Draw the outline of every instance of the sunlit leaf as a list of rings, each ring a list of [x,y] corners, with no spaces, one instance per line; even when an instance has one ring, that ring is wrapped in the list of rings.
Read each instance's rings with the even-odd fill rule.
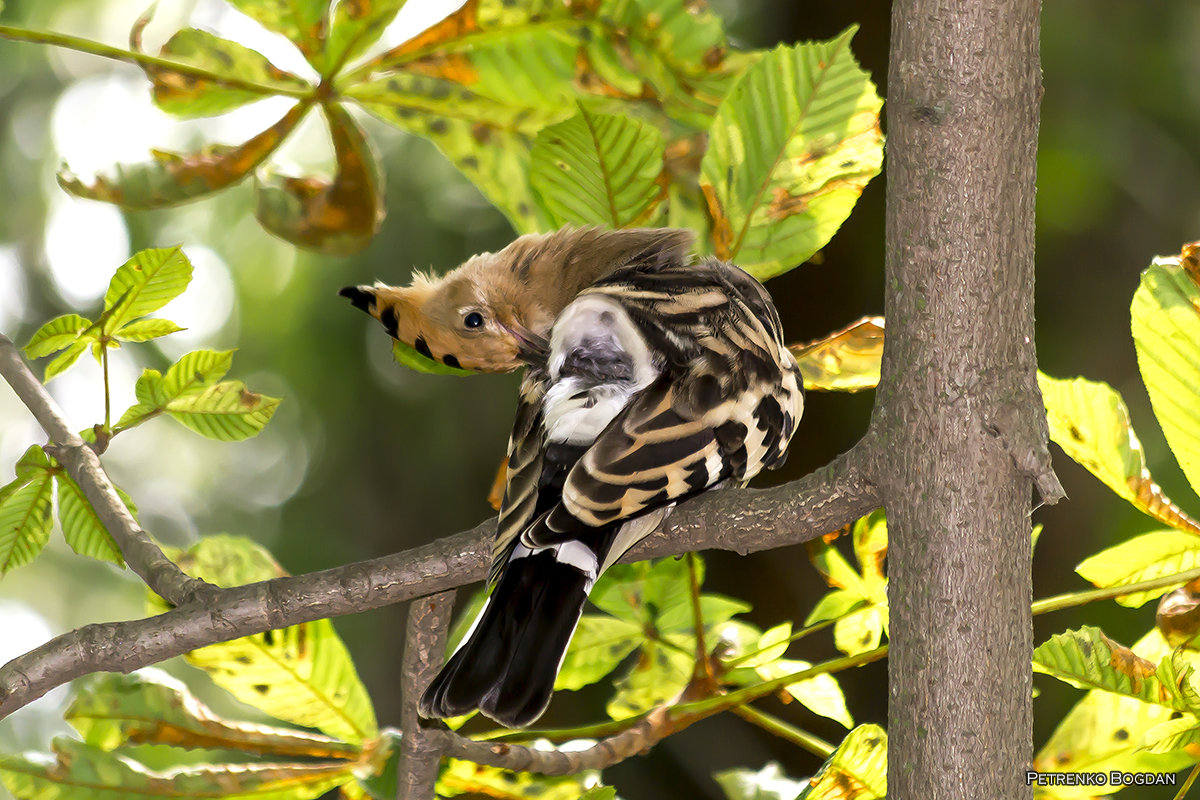
[[[1140,370],[1155,413],[1173,453],[1194,489],[1200,487],[1200,288],[1179,265],[1177,259],[1159,259],[1142,273],[1140,285],[1133,298],[1131,310],[1131,325]]]
[[[769,762],[759,771],[737,768],[714,773],[713,777],[720,786],[728,800],[795,800],[807,785],[806,781],[793,780],[786,777],[780,765],[776,762]]]
[[[44,381],[48,382],[53,378],[69,369],[87,349],[92,340],[77,340],[45,366]]]
[[[328,0],[227,0],[230,4],[271,31],[281,34],[291,41],[319,72],[324,64],[323,42],[326,36]]]
[[[120,550],[79,486],[70,476],[63,472],[56,476],[58,516],[64,537],[71,548],[78,554],[105,561],[124,567],[125,563]]]
[[[555,683],[555,690],[575,690],[594,683],[613,671],[625,657],[640,646],[643,632],[639,626],[628,621],[605,615],[584,614],[572,638]]]
[[[63,715],[90,744],[107,751],[128,744],[162,744],[188,748],[214,748],[284,757],[357,759],[361,748],[333,738],[297,729],[266,725],[222,718],[197,699],[185,685],[161,670],[149,668],[130,675],[103,673],[92,676]]]
[[[543,129],[535,140],[531,155],[531,180],[558,224],[571,223],[582,225],[600,224],[613,229],[652,225],[664,195],[662,182],[664,143],[661,133],[652,125],[627,117],[596,113],[581,105],[577,115],[563,122]]]
[[[135,164],[117,165],[111,174],[98,174],[89,186],[65,168],[58,173],[57,180],[63,189],[76,196],[113,203],[129,209],[147,209],[167,207],[199,198],[223,189],[242,180],[275,150],[309,109],[308,104],[302,102],[294,106],[275,124],[238,146],[211,145],[196,152],[183,154],[152,149],[150,161]]]
[[[825,620],[836,619],[843,616],[856,607],[867,602],[861,594],[843,589],[835,589],[822,597],[814,607],[804,621],[804,625],[808,626]]]
[[[110,334],[129,322],[159,309],[184,291],[192,278],[192,265],[180,247],[141,250],[116,271],[105,294],[104,303],[108,317],[101,322],[105,332]]]
[[[165,408],[166,413],[192,430],[208,438],[223,441],[238,441],[255,436],[266,426],[280,403],[280,399],[248,391],[241,381],[227,381],[209,387],[198,393],[187,393],[169,401]]]
[[[171,36],[160,52],[160,57],[197,66],[216,74],[251,82],[278,93],[301,92],[312,89],[308,83],[299,77],[276,67],[261,53],[203,30],[185,27]],[[147,74],[153,82],[152,92],[155,103],[166,112],[182,117],[197,117],[218,115],[271,95],[266,91],[256,91],[162,68],[145,66]]]
[[[782,657],[790,644],[789,639],[792,634],[792,623],[786,622],[764,631],[752,648],[753,654],[738,661],[739,665],[746,667],[754,667],[769,663]]]
[[[1171,575],[1200,566],[1200,536],[1179,530],[1166,530],[1139,535],[1087,558],[1076,567],[1077,574],[1099,587],[1120,586]],[[1168,586],[1155,590],[1136,593],[1115,598],[1118,603],[1130,607],[1138,607],[1162,595],[1173,587]]]
[[[1183,751],[1194,759],[1200,758],[1200,725],[1195,717],[1189,714],[1177,719],[1166,722],[1151,728],[1146,734],[1147,750],[1151,753],[1160,754]]]
[[[887,796],[887,733],[877,725],[865,724],[857,727],[846,736],[834,753],[799,796],[800,800],[881,800]]]
[[[831,41],[778,47],[750,66],[723,101],[710,129],[710,143],[701,165],[701,183],[714,223],[713,234],[717,256],[734,261],[761,280],[786,272],[809,258],[832,237],[882,163],[882,138],[878,123],[881,102],[867,73],[859,68],[850,50],[850,41],[857,28],[853,27]]]
[[[599,772],[590,769],[579,774],[557,777],[540,776],[522,772],[513,772],[457,759],[448,759],[438,778],[436,792],[439,797],[455,796],[465,794],[474,797],[486,797],[495,800],[528,800],[533,797],[539,800],[581,800],[587,790],[599,783]]]
[[[334,7],[325,48],[327,62],[336,67],[354,58],[375,42],[405,4],[407,0],[344,0]]]
[[[855,555],[865,580],[869,585],[872,578],[880,579],[884,577],[883,563],[888,551],[888,529],[884,509],[877,509],[868,515],[857,520],[852,527],[852,539]]]
[[[606,705],[607,714],[616,721],[636,716],[676,699],[690,681],[693,671],[694,649],[694,637],[680,634],[671,634],[663,637],[665,644],[653,641],[645,641],[637,661],[629,673],[616,681],[616,693]]]
[[[1055,635],[1033,651],[1033,667],[1035,671],[1045,673],[1078,687],[1099,689],[1181,711],[1188,711],[1187,704],[1177,687],[1160,679],[1155,663],[1112,641],[1097,628],[1089,626]]]
[[[1148,732],[1174,718],[1195,719],[1189,714],[1183,714],[1167,706],[1148,703],[1129,697],[1101,690],[1088,692],[1066,715],[1034,759],[1033,769],[1043,772],[1106,772],[1113,770],[1124,772],[1171,772],[1193,764],[1195,760],[1183,753],[1155,754],[1146,749]],[[1160,660],[1169,655],[1170,649],[1156,631],[1152,631],[1131,648],[1147,660]],[[1093,797],[1105,787],[1077,787],[1057,786],[1054,795],[1061,797]]]
[[[806,389],[812,390],[853,392],[873,388],[878,384],[884,340],[884,321],[882,317],[864,317],[856,322],[823,338],[808,343],[789,346],[800,368]]]
[[[0,503],[0,576],[15,568],[29,563],[41,552],[48,540],[51,526],[51,500],[54,478],[49,461],[40,447],[35,446],[28,449],[17,466],[17,479],[3,488],[3,499]]]
[[[834,626],[834,641],[837,648],[847,655],[856,655],[870,651],[878,647],[887,628],[888,610],[886,605],[873,604],[840,617]]]
[[[794,698],[811,711],[817,714],[835,720],[847,728],[851,728],[854,722],[846,707],[844,695],[836,678],[828,674],[821,674],[787,685],[781,692],[784,696]],[[756,674],[764,681],[773,680],[811,668],[812,664],[808,661],[778,658],[754,667]]]
[[[1039,383],[1046,407],[1051,439],[1061,447],[1067,455],[1087,469],[1118,495],[1143,512],[1172,527],[1200,533],[1200,525],[1167,498],[1148,471],[1142,446],[1132,428],[1128,411],[1119,393],[1106,384],[1082,379],[1055,379],[1038,372]]]
[[[410,345],[397,339],[392,339],[392,354],[397,363],[414,370],[430,374],[465,376],[477,374],[469,370],[449,366],[421,354]]]
[[[168,369],[162,380],[162,391],[161,400],[165,402],[190,392],[212,386],[226,374],[231,367],[233,351],[198,350],[187,353]],[[148,395],[144,401],[152,401],[153,397]],[[153,371],[147,370],[144,377]],[[139,400],[143,399],[139,393]]]
[[[155,318],[139,319],[127,324],[115,332],[113,336],[120,341],[131,342],[142,342],[147,341],[181,331],[185,329],[170,320]]]
[[[346,762],[271,764],[205,764],[179,767],[168,772],[155,772],[133,760],[65,737],[56,737],[52,744],[56,761],[0,753],[0,779],[15,796],[32,800],[135,800],[139,798],[180,798],[219,797],[223,800],[305,800],[316,797],[333,788],[353,779]]]
[[[349,654],[330,621],[325,619],[200,648],[186,655],[190,663],[206,671],[215,681],[241,701],[288,722],[311,727],[355,745],[373,738],[378,732],[373,708]],[[277,577],[284,572],[265,549],[245,538],[214,535],[203,539],[176,560],[189,575],[226,587]]]
[[[26,356],[30,358],[40,358],[67,348],[77,341],[80,334],[92,325],[91,321],[77,314],[68,314],[54,319],[43,325],[31,338],[23,349]]]
[[[286,240],[328,255],[346,255],[358,252],[368,245],[382,223],[385,213],[383,201],[383,178],[374,153],[361,128],[340,104],[323,104],[322,108],[329,126],[336,163],[336,175],[330,180],[313,176],[300,178],[269,174],[256,176],[256,216],[265,229]]]

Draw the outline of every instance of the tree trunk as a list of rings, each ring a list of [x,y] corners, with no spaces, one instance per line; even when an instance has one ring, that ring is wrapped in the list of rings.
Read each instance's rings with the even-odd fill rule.
[[[1031,762],[1030,477],[1045,452],[1045,422],[1035,376],[1033,293],[1035,162],[1040,84],[1038,0],[896,0],[893,16],[887,115],[887,343],[873,429],[887,442],[877,472],[890,527],[889,796],[900,800],[974,797],[991,799],[1029,797],[1023,774]]]

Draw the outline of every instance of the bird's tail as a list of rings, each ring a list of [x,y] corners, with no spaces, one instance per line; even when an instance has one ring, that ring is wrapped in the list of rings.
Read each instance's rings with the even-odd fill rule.
[[[556,547],[509,559],[495,588],[467,636],[421,698],[420,711],[423,716],[442,718],[462,715],[477,708],[492,719],[508,727],[523,727],[535,721],[547,707],[562,660],[583,608],[594,574],[562,559]]]

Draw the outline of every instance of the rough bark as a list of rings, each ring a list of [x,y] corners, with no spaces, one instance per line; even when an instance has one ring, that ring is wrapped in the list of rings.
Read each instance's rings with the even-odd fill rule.
[[[425,728],[422,724],[418,709],[420,695],[435,677],[443,662],[447,636],[454,604],[454,591],[446,591],[427,597],[418,598],[410,604],[401,676],[403,703],[401,715],[402,732],[397,796],[398,800],[425,800],[434,796],[443,748],[438,731]]]
[[[1035,375],[1033,296],[1035,160],[1040,95],[1038,0],[900,0],[894,5],[888,97],[887,298],[888,337],[872,429],[888,443],[878,473],[890,530],[889,797],[908,799],[1029,797],[1023,774],[1032,760],[1030,527],[1031,489],[1035,482],[1049,503],[1061,492],[1048,465],[1045,423]]]

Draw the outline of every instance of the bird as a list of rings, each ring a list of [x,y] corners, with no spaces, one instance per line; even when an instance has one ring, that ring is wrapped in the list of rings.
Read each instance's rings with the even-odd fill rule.
[[[671,263],[686,258],[693,246],[694,235],[690,230],[641,228],[608,230],[597,227],[577,228],[568,226],[550,234],[525,234],[498,252],[477,254],[440,278],[419,271],[407,288],[379,283],[345,287],[338,293],[379,321],[392,337],[404,342],[426,357],[452,367],[482,372],[512,372],[531,362],[544,361],[550,327],[561,310],[582,290],[613,270],[635,264]]]
[[[546,710],[567,648],[595,580],[637,542],[654,531],[680,501],[720,487],[745,484],[763,469],[781,465],[804,408],[801,374],[784,342],[779,316],[764,286],[737,266],[711,258],[693,262],[686,251],[692,240],[689,232],[599,231],[584,228],[519,240],[498,253],[474,258],[438,285],[419,282],[408,296],[358,287],[350,300],[382,321],[392,335],[421,335],[430,351],[453,355],[462,364],[497,372],[525,365],[508,451],[508,471],[488,578],[491,592],[470,630],[419,699],[418,709],[425,718],[457,717],[475,710],[509,728],[527,727]],[[465,311],[496,322],[490,345],[478,347],[456,327]],[[521,287],[522,262],[546,284],[527,288],[525,310],[495,286]],[[396,307],[424,296],[425,300],[406,323]],[[546,340],[536,348],[524,344],[543,335]],[[431,302],[448,317],[425,311]]]

